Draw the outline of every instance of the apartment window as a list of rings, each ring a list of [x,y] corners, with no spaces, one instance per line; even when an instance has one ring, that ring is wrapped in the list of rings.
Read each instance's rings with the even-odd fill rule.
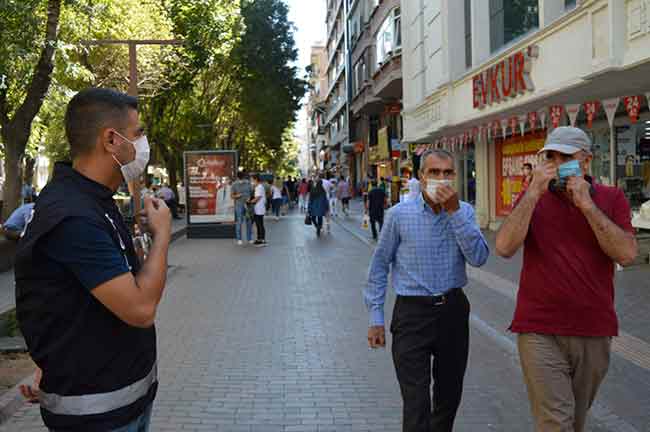
[[[401,10],[399,7],[394,10],[393,15],[394,28],[395,36],[395,48],[400,48],[401,46],[402,41],[401,30]]]
[[[538,0],[490,0],[490,42],[492,52],[496,51],[539,26],[539,9]]]
[[[401,47],[401,17],[400,8],[395,8],[389,15],[381,25],[376,37],[376,64],[380,65],[385,62],[392,53],[397,49]]]
[[[565,9],[567,10],[575,8],[577,3],[577,0],[565,0]]]
[[[472,65],[472,37],[471,26],[472,22],[471,11],[471,0],[464,0],[465,8],[464,12],[465,22],[465,53],[466,67],[471,69]]]

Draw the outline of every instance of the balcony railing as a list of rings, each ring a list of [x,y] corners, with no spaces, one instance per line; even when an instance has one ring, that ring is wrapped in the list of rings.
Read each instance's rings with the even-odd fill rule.
[[[389,97],[394,97],[397,95],[384,93],[389,90],[389,86],[397,81],[401,81],[403,77],[402,72],[402,61],[401,48],[395,52],[391,54],[379,67],[377,71],[373,75],[374,87],[377,96],[382,98]]]

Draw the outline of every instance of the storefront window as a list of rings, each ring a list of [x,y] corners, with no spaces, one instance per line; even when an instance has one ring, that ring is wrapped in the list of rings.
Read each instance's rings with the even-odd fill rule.
[[[597,182],[602,184],[611,185],[610,172],[610,133],[609,126],[601,129],[597,129],[593,131],[586,130],[587,134],[591,137],[593,145],[592,151],[593,155],[591,166],[591,175]]]
[[[639,123],[615,127],[617,149],[616,162],[617,185],[624,190],[627,199],[633,209],[639,208],[643,202],[650,198],[650,118]]]
[[[476,170],[475,159],[474,144],[470,143],[468,150],[460,156],[458,162],[457,179],[458,189],[462,200],[474,205],[476,204]]]
[[[492,53],[539,26],[539,11],[538,0],[490,0],[490,41]]]

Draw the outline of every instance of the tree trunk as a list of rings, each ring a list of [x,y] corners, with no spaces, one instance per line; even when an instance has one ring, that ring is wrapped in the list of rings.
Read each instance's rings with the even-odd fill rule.
[[[168,172],[169,180],[169,185],[178,201],[177,192],[177,178],[178,180],[177,171],[177,164],[176,157],[172,155],[172,156],[165,161],[165,165]]]
[[[57,33],[61,8],[61,0],[48,0],[47,22],[45,32],[45,38],[39,60],[35,67],[34,75],[28,87],[24,101],[15,111],[13,118],[8,119],[7,92],[0,93],[0,119],[2,123],[2,136],[5,147],[5,173],[7,178],[4,188],[2,216],[5,220],[18,205],[20,201],[20,184],[22,179],[20,166],[31,131],[32,120],[39,112],[51,82],[51,75],[54,67],[53,60],[57,39]]]
[[[35,158],[27,157],[26,159],[25,157],[24,172],[24,183],[32,185],[34,184],[34,179],[36,160]]]
[[[17,155],[7,147],[4,163],[5,175],[5,181],[3,189],[2,221],[6,221],[11,214],[18,206],[21,201],[22,174],[21,163],[22,155]]]

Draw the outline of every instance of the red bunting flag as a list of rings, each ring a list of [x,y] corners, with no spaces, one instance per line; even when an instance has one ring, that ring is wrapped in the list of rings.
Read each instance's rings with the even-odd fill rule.
[[[587,120],[587,127],[591,129],[593,125],[593,121],[596,117],[600,107],[600,103],[597,101],[592,101],[584,103],[584,108]]]
[[[638,121],[639,113],[641,105],[641,96],[630,96],[624,98],[624,104],[627,110],[629,116],[632,123],[636,123]]]
[[[538,113],[535,111],[528,113],[528,121],[530,126],[530,130],[533,132],[535,132],[537,123]]]
[[[566,105],[566,109],[567,115],[569,116],[570,122],[571,127],[575,127],[577,119],[578,116],[580,111],[581,105],[579,104],[570,104]]]
[[[511,129],[512,137],[516,136],[517,134],[518,118],[516,117],[511,117],[509,121],[510,129]]]
[[[553,128],[555,128],[559,127],[564,111],[563,107],[560,105],[550,106],[550,112],[551,122],[553,126]]]

